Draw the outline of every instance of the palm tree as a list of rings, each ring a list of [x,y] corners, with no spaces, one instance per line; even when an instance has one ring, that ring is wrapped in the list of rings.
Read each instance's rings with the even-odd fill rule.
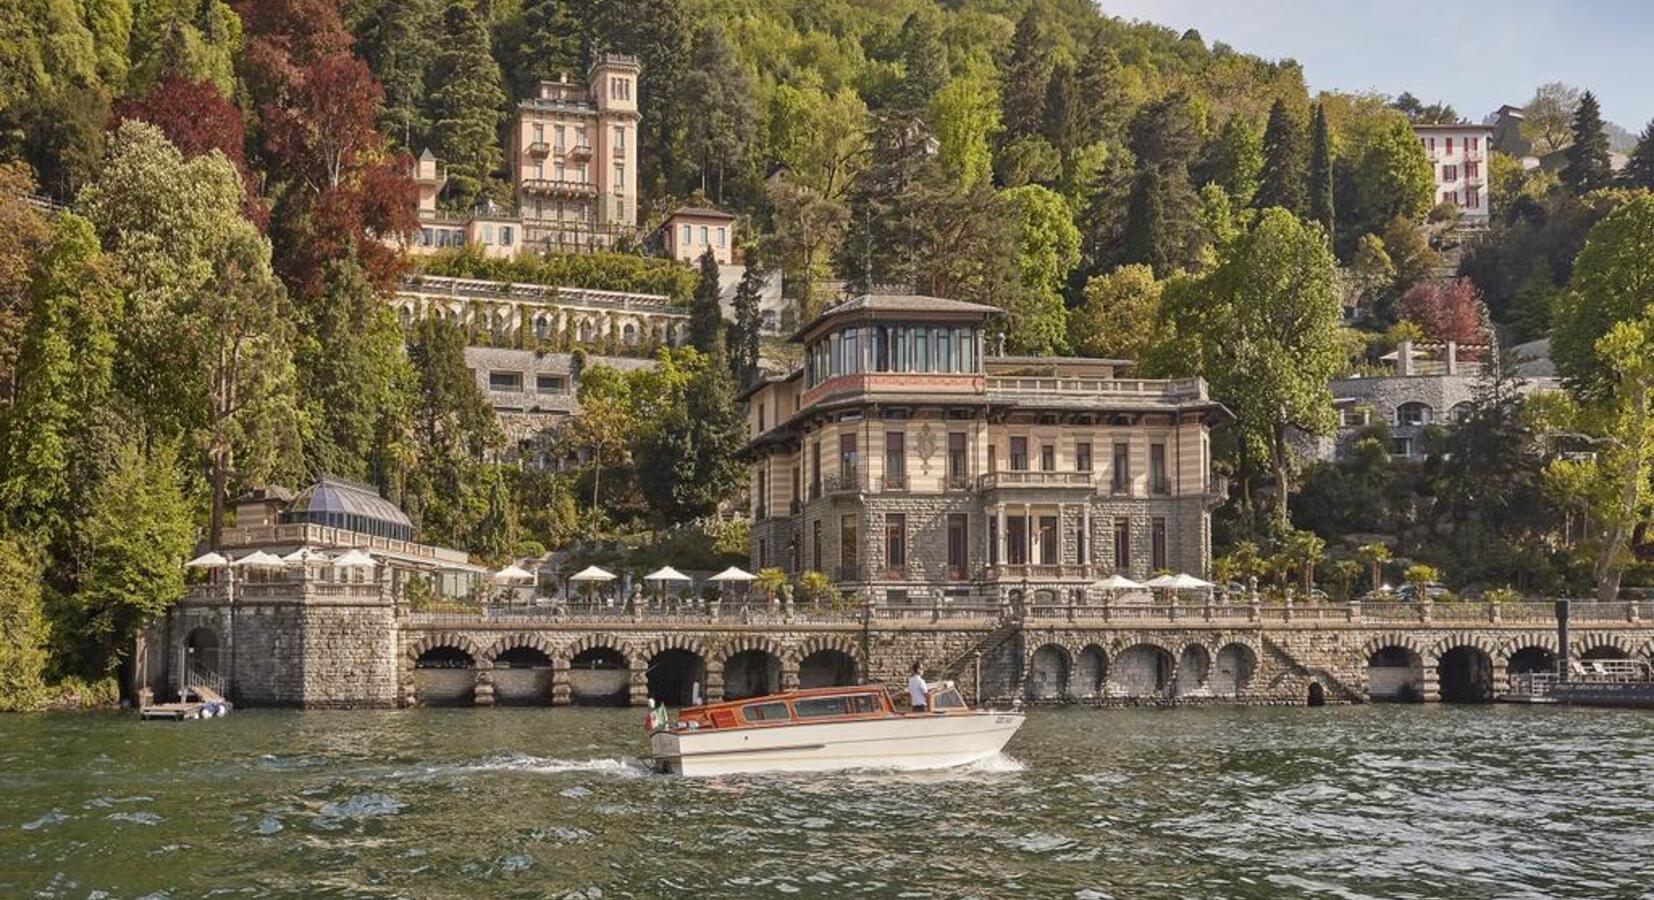
[[[1380,588],[1382,583],[1381,579],[1382,567],[1391,557],[1391,552],[1387,545],[1375,542],[1359,547],[1356,552],[1357,560],[1368,567],[1370,574],[1371,590],[1377,592]]]

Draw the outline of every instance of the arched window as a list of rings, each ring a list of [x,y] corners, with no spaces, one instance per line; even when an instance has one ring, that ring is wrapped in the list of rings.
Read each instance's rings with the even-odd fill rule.
[[[631,345],[635,344],[637,340],[637,330],[635,325],[631,323],[626,323],[623,327],[622,335],[624,343]]]
[[[543,339],[549,337],[550,333],[550,317],[543,313],[536,316],[534,320],[534,332],[536,337]]]
[[[1450,408],[1448,415],[1449,421],[1455,423],[1459,423],[1465,421],[1472,413],[1474,409],[1474,405],[1468,401],[1461,401]]]
[[[1397,407],[1395,424],[1405,426],[1419,426],[1431,424],[1434,419],[1433,410],[1429,405],[1421,402],[1408,402]]]

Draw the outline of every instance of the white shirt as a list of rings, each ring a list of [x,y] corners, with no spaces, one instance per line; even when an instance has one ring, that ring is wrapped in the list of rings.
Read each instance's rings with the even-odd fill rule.
[[[908,688],[910,696],[910,702],[914,708],[928,706],[928,686],[920,673],[913,673],[908,682]]]

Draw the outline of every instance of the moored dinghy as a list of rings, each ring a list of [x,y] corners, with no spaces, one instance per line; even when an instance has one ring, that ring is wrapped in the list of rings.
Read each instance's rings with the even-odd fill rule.
[[[928,769],[966,765],[997,755],[1024,721],[1023,713],[969,709],[951,681],[931,688],[929,712],[899,712],[880,685],[797,690],[684,709],[673,724],[662,716],[651,715],[651,747],[658,770],[687,775],[822,771],[861,768]]]

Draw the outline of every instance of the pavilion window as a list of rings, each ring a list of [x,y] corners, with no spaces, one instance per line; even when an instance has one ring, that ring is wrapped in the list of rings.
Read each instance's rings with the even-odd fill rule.
[[[889,363],[889,329],[885,326],[877,326],[875,333],[875,354],[874,367],[876,372],[886,372],[890,370]]]
[[[943,328],[936,331],[937,366],[937,371],[947,373],[955,371],[954,367],[952,349],[952,333],[950,329]]]
[[[929,353],[928,330],[921,328],[915,332],[915,358],[914,371],[922,373],[931,371]]]
[[[892,370],[898,372],[905,372],[909,369],[907,353],[909,345],[907,329],[899,327],[891,328],[892,349],[891,353],[893,365]]]

